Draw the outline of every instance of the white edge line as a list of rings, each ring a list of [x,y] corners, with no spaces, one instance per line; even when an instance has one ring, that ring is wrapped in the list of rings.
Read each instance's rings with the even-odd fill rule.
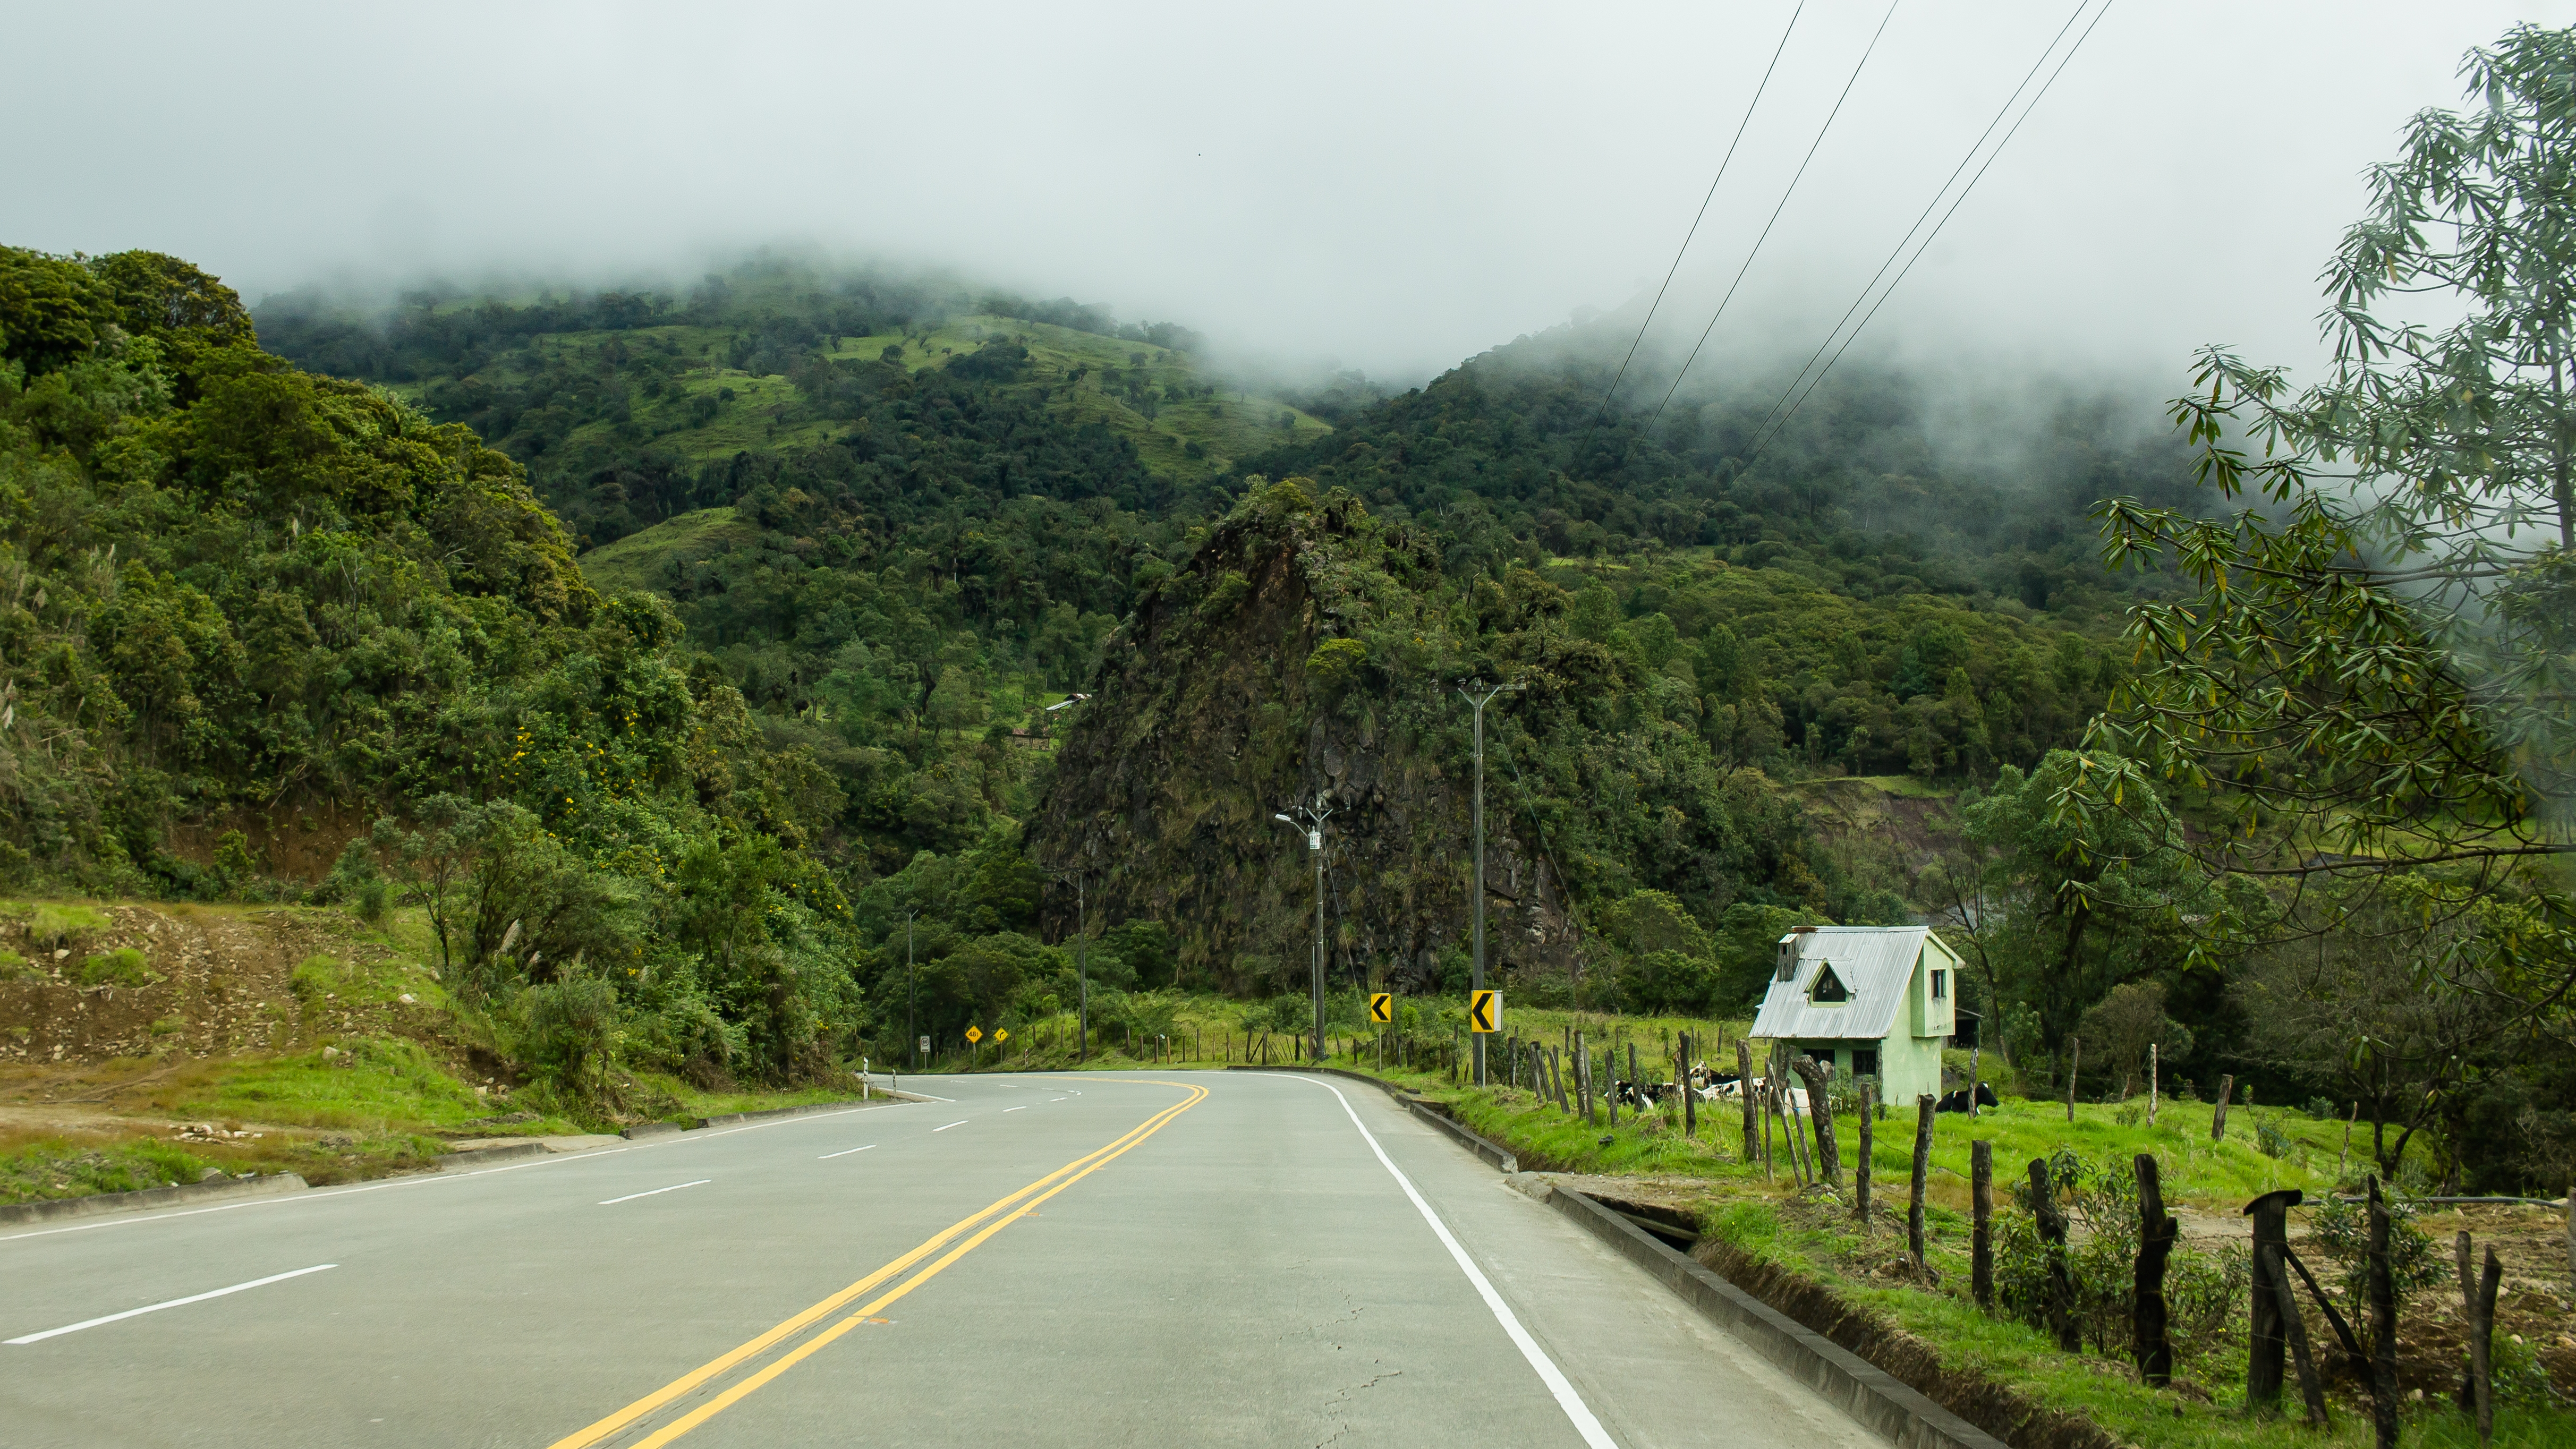
[[[252,1281],[91,1319],[58,1328],[6,1340],[7,1346],[27,1345],[60,1336],[162,1310],[201,1302],[254,1288],[335,1268],[337,1264],[323,1264],[273,1275]]]
[[[1448,1228],[1401,1170],[1394,1164],[1336,1086],[1297,1075],[1287,1079],[1309,1082],[1333,1093],[1370,1148],[1457,1263],[1509,1337],[1549,1389],[1590,1449],[1617,1449],[1617,1445],[1571,1383],[1519,1320]]]
[[[838,1112],[809,1114],[719,1129],[701,1129],[615,1148],[593,1149],[459,1172],[449,1171],[411,1175],[351,1187],[319,1189],[199,1208],[115,1216],[96,1221],[0,1236],[0,1243],[67,1233],[163,1222],[204,1214],[253,1208],[301,1205],[356,1194],[461,1181],[532,1168],[563,1165],[631,1151],[646,1151],[751,1131],[823,1121],[875,1108],[874,1104]]]
[[[709,1183],[713,1179],[700,1179],[695,1181],[640,1192],[599,1202],[601,1206],[611,1205]]]
[[[842,1156],[873,1149],[876,1144],[870,1144],[865,1146],[857,1147],[820,1156],[817,1160],[829,1160]]]
[[[964,1125],[972,1119],[961,1119],[960,1121],[954,1122],[941,1127],[932,1129],[933,1133],[944,1131],[959,1125]]]

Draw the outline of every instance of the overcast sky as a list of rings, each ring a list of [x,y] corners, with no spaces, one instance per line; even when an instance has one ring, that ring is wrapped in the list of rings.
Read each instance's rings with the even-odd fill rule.
[[[1740,4],[863,5],[45,5],[7,0],[13,96],[0,240],[58,251],[148,247],[188,256],[258,296],[316,280],[525,273],[689,275],[724,250],[776,242],[949,266],[1033,293],[1109,303],[1122,317],[1184,320],[1238,345],[1411,380],[1586,306],[1617,307],[1659,282],[1793,8],[1782,0]],[[1920,355],[1999,350],[2126,373],[2178,374],[2192,345],[2227,340],[2274,361],[2313,358],[2318,271],[2413,110],[2459,103],[2458,57],[2519,21],[2571,24],[2576,3],[2119,0],[1873,328],[1873,342]],[[1904,0],[1711,344],[1720,353],[1817,336],[1861,285],[2073,9],[2073,0]],[[1810,0],[1656,332],[1695,338],[1886,10],[1884,0]]]

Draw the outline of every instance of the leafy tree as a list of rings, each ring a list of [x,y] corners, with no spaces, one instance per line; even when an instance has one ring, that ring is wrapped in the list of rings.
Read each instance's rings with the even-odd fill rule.
[[[2056,812],[2071,828],[2100,832],[2156,798],[2151,776],[2213,794],[2230,824],[2168,845],[2207,873],[2271,887],[2225,892],[2204,933],[2223,941],[2394,927],[2373,905],[2378,891],[2430,872],[2445,888],[2411,893],[2414,905],[2454,912],[2514,900],[2520,927],[2435,932],[2442,956],[2417,988],[2500,994],[2533,1020],[2565,1024],[2576,968],[2566,876],[2565,804],[2576,785],[2576,695],[2567,682],[2576,525],[2568,342],[2576,311],[2576,131],[2576,33],[2521,26],[2462,65],[2474,109],[2418,113],[2398,159],[2372,170],[2372,213],[2349,228],[2327,275],[2334,364],[2322,382],[2294,392],[2283,373],[2210,348],[2174,416],[2200,451],[2199,479],[2219,500],[2262,499],[2220,518],[2114,498],[2101,511],[2112,561],[2168,558],[2196,587],[2188,599],[2138,606],[2127,633],[2143,667],[2089,734],[2086,767],[2062,777]],[[2389,309],[2430,310],[2441,322],[2409,321]]]

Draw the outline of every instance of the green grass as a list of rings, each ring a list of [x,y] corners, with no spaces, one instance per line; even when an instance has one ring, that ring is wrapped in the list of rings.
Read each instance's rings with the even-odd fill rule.
[[[125,947],[111,952],[89,956],[83,960],[75,975],[83,986],[102,985],[140,987],[152,984],[163,979],[150,969],[147,956],[137,948]]]
[[[112,923],[103,912],[84,905],[51,903],[36,903],[31,906],[12,906],[10,911],[26,910],[29,936],[43,947],[58,948],[74,946],[90,933],[108,929]]]
[[[581,1130],[568,1119],[551,1115],[533,1123],[475,1129],[475,1120],[510,1114],[510,1104],[486,1098],[441,1069],[417,1043],[398,1037],[371,1037],[271,1058],[227,1061],[182,1087],[170,1110],[190,1117],[233,1118],[286,1126],[383,1132],[488,1131],[496,1135],[569,1133]]]
[[[146,1189],[199,1181],[214,1164],[173,1143],[140,1139],[110,1146],[84,1146],[60,1137],[44,1137],[0,1152],[0,1204]]]
[[[732,507],[716,507],[683,514],[583,554],[578,562],[593,586],[606,590],[652,590],[661,587],[664,561],[675,553],[694,555],[712,553],[729,544],[756,542],[761,530],[740,520]]]

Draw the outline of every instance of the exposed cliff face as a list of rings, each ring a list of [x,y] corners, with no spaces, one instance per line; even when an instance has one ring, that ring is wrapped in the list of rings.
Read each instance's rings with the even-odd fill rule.
[[[1110,645],[1092,697],[1065,738],[1030,840],[1038,860],[1088,872],[1094,923],[1159,918],[1181,942],[1185,979],[1241,990],[1285,989],[1305,982],[1314,908],[1312,860],[1301,835],[1271,816],[1319,800],[1331,812],[1325,843],[1328,979],[1436,983],[1440,948],[1466,942],[1472,886],[1472,763],[1465,708],[1446,681],[1463,668],[1442,644],[1437,554],[1426,537],[1373,520],[1345,493],[1319,497],[1300,479],[1255,492],[1210,534],[1188,566],[1150,591]],[[1495,969],[1567,968],[1576,937],[1553,862],[1503,804],[1489,776],[1487,800],[1488,960]],[[1050,931],[1070,929],[1069,909]]]

